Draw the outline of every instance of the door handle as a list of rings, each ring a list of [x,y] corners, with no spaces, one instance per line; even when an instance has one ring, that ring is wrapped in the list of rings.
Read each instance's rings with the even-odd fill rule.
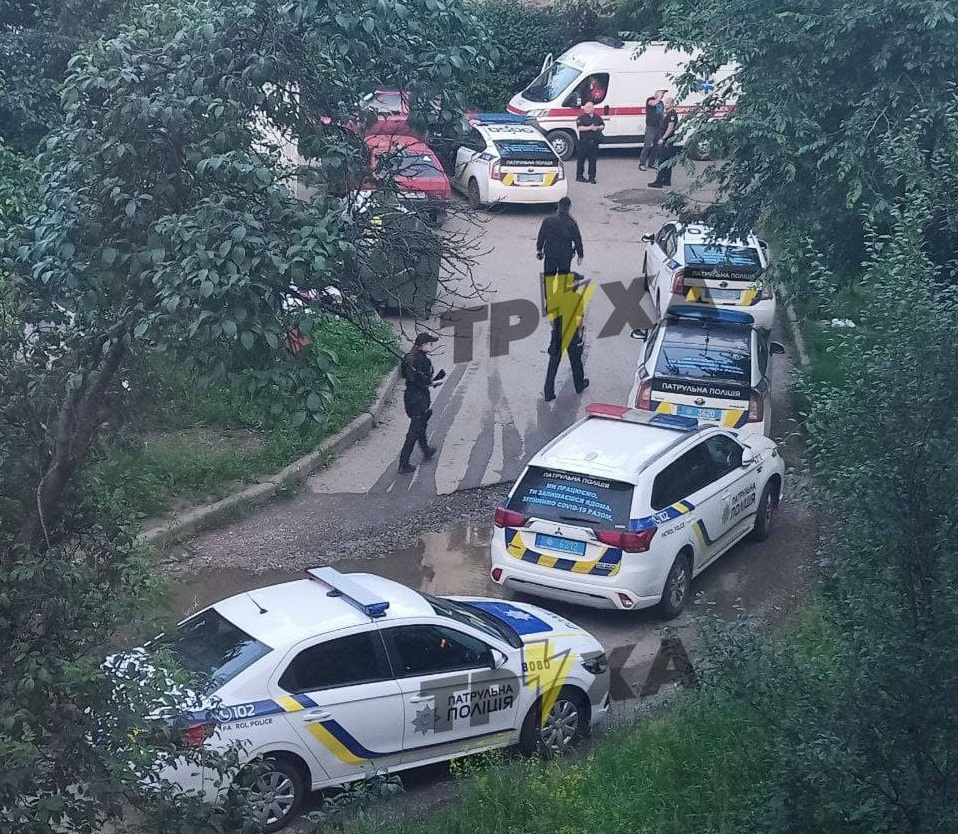
[[[330,713],[321,708],[318,708],[306,713],[303,718],[308,722],[313,722],[329,720],[332,717]]]
[[[409,699],[411,703],[415,704],[422,703],[426,701],[430,701],[434,699],[435,695],[429,694],[431,695],[426,695],[414,696]]]

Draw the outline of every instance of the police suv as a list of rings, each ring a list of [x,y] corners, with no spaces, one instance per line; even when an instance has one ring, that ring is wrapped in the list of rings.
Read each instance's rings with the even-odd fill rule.
[[[185,670],[209,682],[203,707],[175,717],[184,745],[245,746],[243,761],[257,760],[252,801],[266,832],[281,829],[298,813],[309,791],[362,779],[370,768],[400,770],[517,743],[527,752],[569,750],[609,709],[609,674],[602,646],[579,626],[535,606],[483,598],[441,598],[417,592],[393,581],[369,574],[344,574],[328,567],[308,570],[306,578],[228,597],[187,619],[146,647],[146,654],[168,654]],[[176,786],[215,799],[221,789],[215,773],[178,758],[161,774]]]
[[[644,281],[661,318],[673,304],[690,304],[728,309],[738,308],[748,312],[757,327],[770,330],[774,320],[776,301],[771,285],[763,275],[769,264],[767,245],[751,234],[741,241],[715,238],[712,229],[698,225],[683,225],[675,222],[664,225],[656,234],[643,234],[642,239],[646,244],[643,266]]]
[[[784,346],[770,339],[768,331],[754,327],[751,315],[740,311],[681,305],[670,308],[663,320],[649,331],[637,329],[631,335],[646,342],[637,364],[633,384],[626,405],[661,414],[676,414],[739,430],[740,434],[760,433],[769,435],[771,426],[771,355],[784,353]]]
[[[470,128],[457,149],[451,179],[453,187],[466,194],[473,208],[498,203],[556,203],[567,194],[568,187],[562,162],[552,146],[538,128],[521,117],[509,114],[482,114],[470,120]]]
[[[685,417],[651,413],[614,405],[594,404],[587,407],[587,416],[556,437],[532,458],[503,505],[496,509],[491,555],[491,579],[515,591],[599,608],[636,609],[658,605],[663,618],[674,618],[683,609],[692,579],[748,534],[761,541],[769,535],[773,514],[782,496],[784,464],[773,441],[759,434],[747,437]]]

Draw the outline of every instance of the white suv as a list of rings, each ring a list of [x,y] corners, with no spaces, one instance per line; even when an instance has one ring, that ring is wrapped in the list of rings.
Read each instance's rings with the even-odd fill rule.
[[[771,330],[775,314],[776,303],[774,293],[764,274],[769,264],[767,245],[751,234],[739,241],[715,238],[712,229],[698,225],[684,225],[674,222],[664,225],[656,234],[643,234],[642,239],[646,244],[643,266],[645,285],[661,318],[675,304],[690,304],[728,309],[740,309],[750,314],[756,327]]]
[[[503,506],[497,508],[491,551],[491,579],[515,591],[598,608],[637,609],[656,605],[667,620],[680,614],[693,578],[749,533],[761,541],[769,534],[772,517],[782,495],[784,464],[775,444],[765,436],[743,436],[712,426],[699,426],[695,419],[640,411],[615,405],[591,404],[586,415],[534,455]]]

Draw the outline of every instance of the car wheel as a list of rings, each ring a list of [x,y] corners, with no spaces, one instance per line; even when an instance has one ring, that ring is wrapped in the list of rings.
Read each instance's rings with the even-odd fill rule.
[[[675,560],[666,579],[661,599],[658,606],[660,616],[667,620],[673,619],[681,613],[689,593],[691,580],[691,565],[689,557],[684,553],[680,553]]]
[[[760,542],[764,541],[769,537],[776,504],[775,499],[775,489],[770,481],[765,487],[761,495],[758,507],[755,524],[750,537],[753,541]]]
[[[568,161],[572,159],[575,153],[576,141],[570,132],[563,130],[555,130],[548,133],[546,137],[561,160]]]
[[[556,698],[545,718],[542,717],[542,703],[539,699],[526,716],[520,734],[520,747],[526,755],[552,756],[566,753],[574,749],[586,734],[588,729],[588,718],[585,700],[581,692],[571,687],[563,687]]]
[[[307,794],[306,778],[301,768],[288,758],[267,758],[254,770],[248,771],[238,779],[239,784],[232,790],[240,796],[240,805],[251,820],[255,822],[259,830],[271,834],[287,826],[300,813]]]
[[[468,199],[470,207],[479,210],[482,206],[481,195],[477,180],[473,178],[469,180],[467,188]]]

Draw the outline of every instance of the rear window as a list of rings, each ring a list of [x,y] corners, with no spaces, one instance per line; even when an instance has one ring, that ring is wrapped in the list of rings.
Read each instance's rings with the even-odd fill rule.
[[[366,106],[378,113],[383,114],[401,114],[404,110],[401,92],[380,91],[373,94],[367,101]]]
[[[730,382],[746,388],[751,382],[751,370],[750,329],[746,327],[712,322],[684,321],[667,327],[654,371],[656,376],[686,379]]]
[[[405,151],[397,151],[383,156],[383,163],[394,176],[399,176],[423,179],[442,179],[444,174],[435,157],[429,154]]]
[[[758,251],[752,247],[711,244],[684,244],[685,266],[694,270],[698,270],[717,276],[722,272],[731,277],[755,275],[763,269]]]
[[[504,163],[525,164],[533,165],[537,164],[558,165],[558,160],[551,146],[543,139],[510,139],[508,140],[494,140],[495,147]]]
[[[628,529],[634,485],[623,482],[531,466],[524,475],[508,504],[508,508],[537,518],[560,523],[576,523],[599,529]]]
[[[167,651],[183,669],[196,675],[201,681],[208,682],[207,691],[213,692],[271,651],[270,647],[253,638],[233,624],[213,609],[208,609],[183,622],[176,630],[163,635],[153,642],[149,648]]]

